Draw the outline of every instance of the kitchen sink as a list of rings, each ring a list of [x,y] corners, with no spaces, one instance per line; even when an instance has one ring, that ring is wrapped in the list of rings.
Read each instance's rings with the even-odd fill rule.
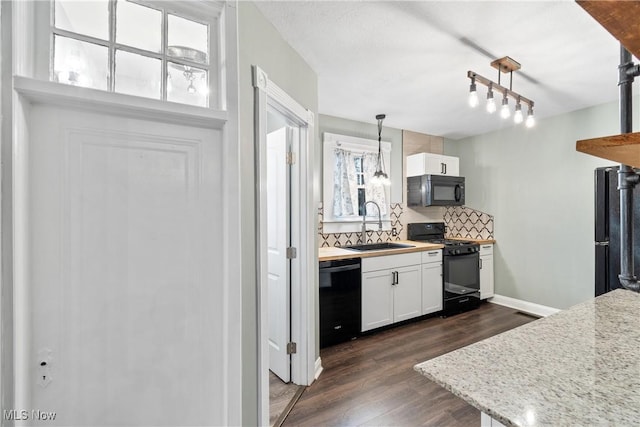
[[[346,249],[358,251],[370,251],[377,250],[396,249],[416,247],[413,245],[406,244],[387,242],[382,243],[377,243],[346,246],[342,249]]]

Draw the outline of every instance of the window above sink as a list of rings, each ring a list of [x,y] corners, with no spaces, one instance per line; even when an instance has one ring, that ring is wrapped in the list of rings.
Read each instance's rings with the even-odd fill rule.
[[[373,183],[371,179],[376,169],[379,141],[329,133],[323,133],[323,204],[324,208],[323,231],[326,233],[359,232],[366,202],[374,200],[380,207],[383,226],[383,230],[390,230],[391,226],[390,218],[391,190],[389,186]],[[387,142],[381,142],[381,151],[386,171],[391,177],[391,144]],[[367,221],[378,220],[378,212],[374,204],[370,203],[366,206]],[[378,226],[374,224],[368,227],[377,231]]]

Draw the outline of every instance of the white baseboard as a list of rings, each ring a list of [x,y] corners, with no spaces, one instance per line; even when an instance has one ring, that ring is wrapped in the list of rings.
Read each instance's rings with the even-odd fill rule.
[[[511,308],[540,317],[545,317],[558,312],[561,310],[555,308],[517,299],[496,294],[494,297],[488,299],[489,302]]]
[[[315,362],[315,373],[314,378],[317,380],[323,370],[323,368],[321,363],[321,359],[322,358],[318,357]]]

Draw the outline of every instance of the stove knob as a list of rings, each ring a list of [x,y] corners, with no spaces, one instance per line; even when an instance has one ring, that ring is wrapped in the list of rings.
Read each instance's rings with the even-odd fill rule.
[[[456,249],[452,252],[454,252],[454,254],[460,254],[460,250],[458,249]]]

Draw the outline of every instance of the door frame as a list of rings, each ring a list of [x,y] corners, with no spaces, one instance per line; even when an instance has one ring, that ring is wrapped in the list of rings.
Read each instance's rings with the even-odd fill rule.
[[[301,105],[268,78],[267,73],[256,65],[252,65],[254,91],[255,127],[256,213],[256,268],[257,274],[256,287],[258,306],[258,412],[260,425],[268,425],[269,416],[268,337],[267,296],[263,289],[267,278],[266,172],[267,105],[272,105],[302,125],[300,141],[292,147],[295,161],[291,168],[291,245],[297,249],[297,256],[291,261],[291,341],[297,343],[297,352],[291,356],[291,379],[295,384],[310,385],[316,377],[316,370],[321,369],[319,360],[315,359],[316,340],[315,323],[315,285],[317,281],[317,264],[314,235],[316,231],[314,205],[313,170],[314,113]]]

